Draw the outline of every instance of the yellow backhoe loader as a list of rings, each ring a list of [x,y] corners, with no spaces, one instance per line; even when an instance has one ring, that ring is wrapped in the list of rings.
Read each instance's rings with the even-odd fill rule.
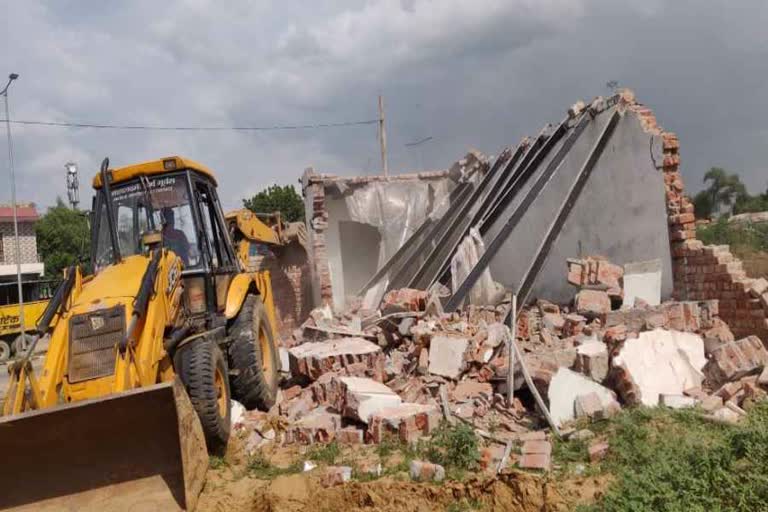
[[[9,366],[11,380],[0,420],[0,451],[3,466],[0,510],[194,510],[208,467],[208,453],[222,453],[230,436],[230,395],[249,408],[269,409],[275,403],[280,369],[275,337],[275,316],[269,272],[247,270],[251,244],[283,245],[304,235],[274,218],[267,224],[246,210],[223,216],[213,173],[204,166],[179,156],[110,170],[107,158],[93,181],[91,276],[77,266],[71,267],[37,323],[37,335],[51,337],[42,373],[35,375],[28,354]]]

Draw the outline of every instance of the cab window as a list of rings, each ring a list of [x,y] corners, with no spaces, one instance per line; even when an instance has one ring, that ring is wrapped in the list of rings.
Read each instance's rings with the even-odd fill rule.
[[[184,174],[147,178],[149,194],[146,193],[139,179],[114,185],[111,190],[118,244],[122,257],[141,253],[143,249],[141,242],[142,234],[149,229],[147,195],[152,204],[153,218],[155,229],[161,229],[163,234],[163,242],[166,247],[176,253],[182,260],[185,269],[198,268],[201,263],[186,177]],[[114,262],[104,200],[100,200],[95,217],[97,225],[96,247],[94,253],[94,264],[97,269]]]

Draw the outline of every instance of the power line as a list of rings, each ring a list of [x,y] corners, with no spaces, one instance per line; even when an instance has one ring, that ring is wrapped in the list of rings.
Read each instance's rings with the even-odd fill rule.
[[[432,140],[434,138],[431,136],[420,139],[420,140],[417,141],[408,143],[405,143],[404,146],[409,147],[415,147]]]
[[[163,126],[141,125],[97,124],[74,122],[65,122],[30,120],[9,120],[10,124],[52,127],[127,130],[162,131],[268,131],[313,129],[369,125],[379,123],[379,118],[370,120],[298,125],[250,126],[221,126],[217,127],[211,126]],[[0,119],[0,122],[6,122],[6,119]]]

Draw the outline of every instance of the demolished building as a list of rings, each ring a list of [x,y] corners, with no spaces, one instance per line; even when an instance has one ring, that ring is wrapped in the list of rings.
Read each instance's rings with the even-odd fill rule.
[[[677,136],[659,128],[651,111],[637,102],[630,91],[573,106],[563,121],[491,159],[472,151],[447,171],[394,177],[341,178],[307,171],[303,178],[309,236],[310,264],[303,267],[303,281],[310,278],[316,307],[290,336],[282,339],[283,375],[281,402],[270,414],[251,410],[237,428],[244,429],[250,452],[270,443],[378,443],[392,436],[407,444],[432,434],[440,425],[465,423],[482,439],[484,468],[499,471],[510,461],[522,468],[549,470],[553,437],[588,439],[594,432],[575,429],[573,420],[600,421],[628,406],[688,408],[716,423],[738,423],[754,401],[768,399],[768,320],[768,280],[749,278],[726,246],[706,246],[696,238],[693,208],[683,191]],[[589,446],[590,461],[600,460],[611,447],[599,438]],[[515,303],[516,322],[510,322]]]
[[[721,314],[737,334],[768,335],[768,296],[747,275],[727,247],[706,247],[696,239],[693,206],[685,195],[680,171],[679,142],[675,134],[662,130],[650,109],[637,102],[632,91],[624,90],[610,98],[575,104],[558,125],[546,125],[537,136],[523,139],[517,146],[503,149],[491,163],[475,152],[458,162],[450,171],[390,177],[341,178],[306,172],[302,180],[313,256],[313,284],[315,303],[328,303],[340,309],[357,291],[366,298],[365,305],[374,309],[387,291],[402,288],[430,289],[441,283],[448,292],[442,301],[449,312],[466,303],[488,304],[499,300],[506,289],[517,294],[521,305],[538,296],[561,303],[571,298],[571,290],[559,277],[570,258],[598,254],[619,265],[633,265],[652,270],[639,278],[659,280],[660,299],[720,300]],[[456,172],[464,166],[473,172]]]
[[[302,186],[305,202],[310,249],[314,263],[312,280],[315,304],[328,303],[341,310],[349,297],[354,297],[383,264],[413,235],[422,232],[453,205],[466,183],[477,179],[487,169],[483,155],[471,152],[449,170],[396,175],[389,177],[376,176],[348,177],[320,174],[308,168],[302,177]]]

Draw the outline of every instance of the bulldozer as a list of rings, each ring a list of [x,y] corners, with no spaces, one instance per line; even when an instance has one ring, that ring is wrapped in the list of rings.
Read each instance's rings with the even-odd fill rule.
[[[36,324],[36,338],[23,357],[9,364],[10,380],[0,419],[0,451],[3,455],[1,510],[194,510],[209,465],[208,454],[222,454],[230,436],[231,398],[248,408],[267,410],[275,404],[281,364],[276,347],[276,317],[269,271],[250,268],[248,259],[256,247],[277,247],[304,239],[306,233],[273,214],[264,220],[244,209],[224,215],[217,193],[217,181],[211,169],[191,160],[176,156],[113,169],[106,158],[93,180],[94,196],[91,215],[92,249],[89,273],[80,265],[70,267]],[[49,347],[40,375],[33,370],[29,357],[38,338],[49,335]]]

